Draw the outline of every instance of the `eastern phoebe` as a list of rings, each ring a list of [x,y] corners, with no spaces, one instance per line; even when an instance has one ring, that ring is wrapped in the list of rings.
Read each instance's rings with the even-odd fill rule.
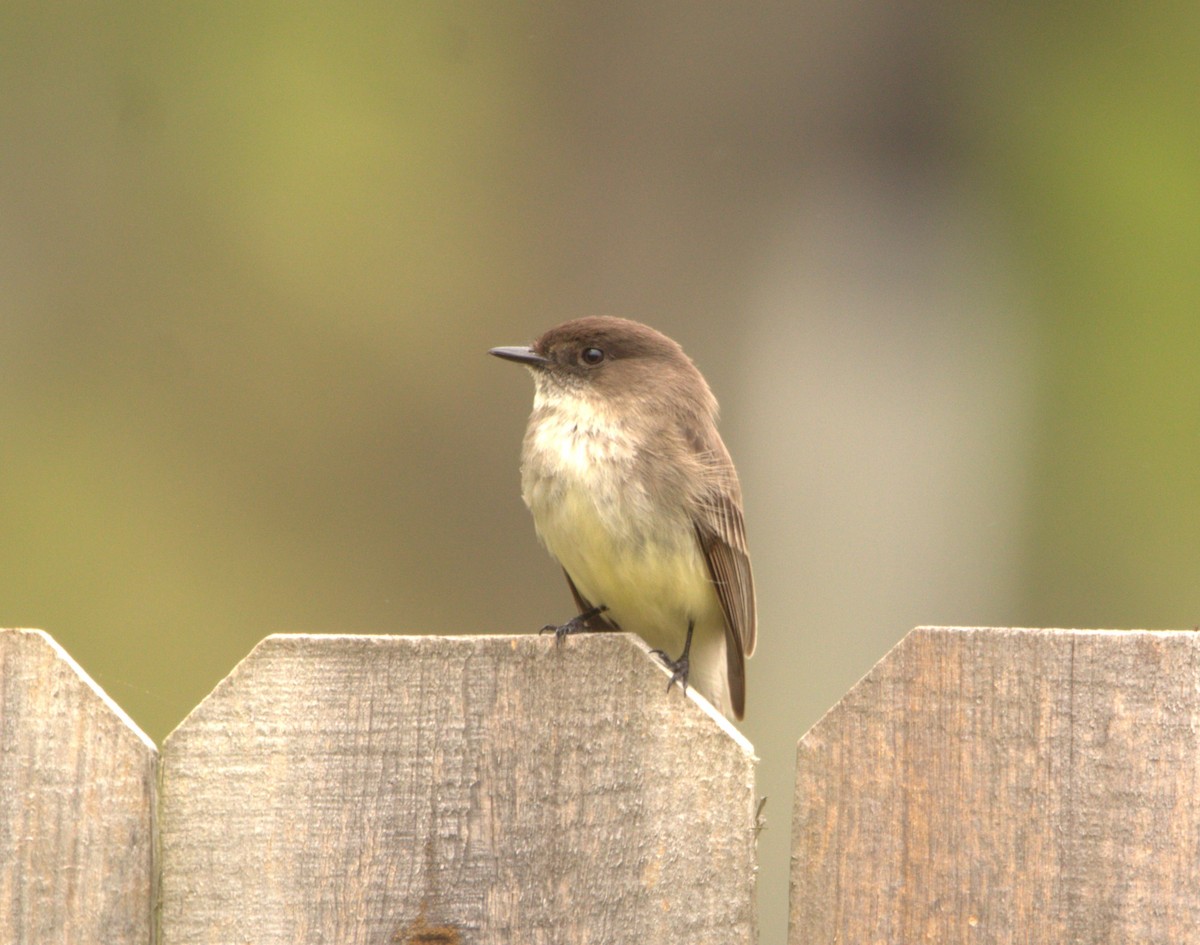
[[[613,317],[589,317],[567,322],[546,332],[530,347],[495,347],[490,354],[526,365],[536,381],[534,404],[522,449],[522,493],[542,542],[563,568],[580,615],[554,629],[558,636],[586,630],[622,630],[637,633],[657,651],[685,689],[689,682],[726,716],[742,719],[745,700],[745,658],[753,654],[756,638],[756,605],[737,474],[716,427],[717,402],[702,376],[677,343],[643,324]]]

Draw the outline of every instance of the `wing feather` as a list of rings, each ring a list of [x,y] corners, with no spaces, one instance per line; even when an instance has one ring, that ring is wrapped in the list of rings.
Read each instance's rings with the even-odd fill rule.
[[[700,504],[694,526],[726,619],[727,635],[727,662],[731,699],[735,713],[739,719],[743,717],[745,696],[745,659],[754,652],[757,632],[756,600],[740,502],[726,490],[708,494]]]

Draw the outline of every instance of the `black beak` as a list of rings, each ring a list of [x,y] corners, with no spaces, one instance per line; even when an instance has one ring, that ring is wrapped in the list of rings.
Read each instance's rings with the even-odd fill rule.
[[[500,358],[532,366],[543,366],[550,363],[548,359],[536,353],[530,346],[514,346],[512,347],[499,347],[491,349],[488,353]]]

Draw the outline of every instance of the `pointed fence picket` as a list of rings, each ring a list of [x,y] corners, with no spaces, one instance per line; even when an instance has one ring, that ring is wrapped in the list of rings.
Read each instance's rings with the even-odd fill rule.
[[[800,741],[793,830],[791,943],[1089,943],[1199,943],[1200,929],[1200,634],[1188,632],[919,628],[908,635]]]
[[[608,635],[557,647],[538,637],[277,636],[266,639],[168,738],[163,746],[161,811],[163,944],[211,942],[465,943],[752,942],[754,938],[754,785],[751,747],[698,703],[667,692],[665,675],[635,638]]]
[[[47,634],[32,630],[4,630],[0,632],[0,941],[8,945],[144,945],[150,940],[155,889],[153,818],[157,753],[153,745]]]

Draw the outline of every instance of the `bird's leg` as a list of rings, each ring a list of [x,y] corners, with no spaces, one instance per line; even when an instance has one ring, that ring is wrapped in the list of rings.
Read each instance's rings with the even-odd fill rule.
[[[672,675],[668,683],[667,691],[678,682],[686,695],[690,666],[689,656],[694,628],[694,620],[689,620],[688,628],[684,648],[682,654],[678,660],[671,659],[666,652],[660,649],[655,649],[651,652],[659,656],[668,669],[672,670]]]
[[[592,607],[572,618],[562,625],[546,624],[539,633],[555,632],[556,644],[561,644],[563,638],[568,635],[591,631],[593,629],[587,625],[590,621],[607,610],[606,606],[601,605]]]

